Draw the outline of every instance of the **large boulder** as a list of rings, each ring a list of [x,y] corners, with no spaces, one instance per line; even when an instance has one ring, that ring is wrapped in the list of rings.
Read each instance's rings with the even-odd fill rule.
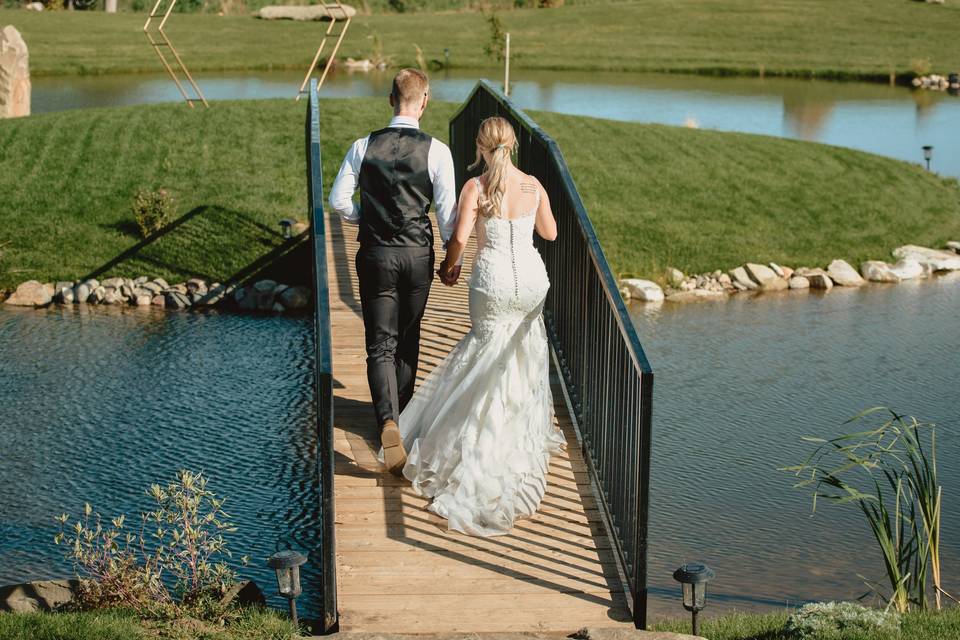
[[[220,605],[225,607],[231,604],[242,607],[257,606],[262,607],[266,605],[266,600],[264,595],[261,590],[255,582],[251,580],[244,580],[236,583],[229,587],[224,593],[220,600]]]
[[[907,280],[922,277],[925,273],[923,265],[916,261],[911,259],[902,259],[891,267],[891,272],[902,280]]]
[[[694,289],[692,290],[675,292],[667,296],[666,300],[670,302],[693,302],[705,300],[718,300],[725,299],[728,294],[723,290],[718,291],[705,289]]]
[[[922,265],[926,265],[931,271],[943,271],[960,270],[960,255],[953,252],[928,248],[914,245],[905,245],[894,250],[893,254],[896,258],[914,260]]]
[[[620,285],[627,293],[630,299],[640,300],[646,302],[658,302],[664,300],[664,293],[660,286],[653,282],[648,280],[632,278],[628,278],[620,281]]]
[[[892,269],[890,265],[882,261],[866,261],[861,264],[861,273],[865,279],[873,282],[896,283],[902,280]]]
[[[51,303],[53,297],[52,284],[49,288],[45,285],[35,280],[30,280],[20,284],[12,295],[5,300],[5,304],[13,306],[44,306]]]
[[[775,277],[775,278],[765,281],[761,288],[765,291],[779,291],[788,289],[789,285],[787,280],[781,277]]]
[[[945,244],[947,249],[956,253],[960,254],[960,241],[949,241]]]
[[[356,15],[356,9],[348,5],[342,5],[342,10],[337,4],[320,4],[316,5],[274,5],[262,7],[254,16],[267,20],[286,19],[300,21],[309,21],[352,18]]]
[[[789,279],[788,284],[790,289],[795,290],[810,289],[810,281],[806,277],[802,276],[794,275]]]
[[[309,288],[302,286],[286,287],[276,298],[285,310],[298,310],[306,308],[310,302],[311,293]]]
[[[826,290],[830,290],[833,286],[833,282],[829,275],[825,270],[818,268],[801,268],[796,271],[796,275],[801,276],[807,279],[811,288]]]
[[[758,289],[759,285],[750,277],[744,267],[737,267],[729,272],[733,283],[741,285],[737,289],[746,290]]]
[[[751,263],[747,263],[744,267],[750,278],[758,285],[762,287],[767,283],[779,277],[773,269],[765,265]]]
[[[827,272],[834,283],[843,286],[851,286],[855,287],[864,285],[866,282],[856,270],[847,262],[840,259],[832,261],[828,266]]]
[[[39,611],[54,611],[73,601],[80,582],[74,579],[60,579],[31,582],[0,587],[0,611],[19,613],[29,613]]]
[[[31,112],[31,84],[29,70],[29,58],[26,44],[18,31],[11,24],[0,30],[0,118],[6,118],[28,116]]]

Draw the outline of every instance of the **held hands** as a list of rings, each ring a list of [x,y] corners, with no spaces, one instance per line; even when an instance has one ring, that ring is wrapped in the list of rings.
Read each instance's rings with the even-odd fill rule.
[[[449,265],[445,259],[437,272],[442,283],[447,286],[455,286],[460,276],[461,269],[461,265]]]

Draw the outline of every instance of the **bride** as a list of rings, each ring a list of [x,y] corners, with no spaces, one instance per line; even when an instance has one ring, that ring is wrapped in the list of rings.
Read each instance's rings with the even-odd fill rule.
[[[484,162],[484,174],[467,182],[461,193],[456,229],[439,272],[444,284],[453,285],[459,276],[459,262],[472,231],[476,230],[478,250],[469,284],[469,306],[472,329],[425,381],[399,417],[401,445],[408,454],[402,472],[418,494],[433,498],[429,510],[447,519],[449,529],[473,535],[491,536],[509,533],[515,519],[532,516],[544,496],[550,455],[563,448],[565,439],[553,424],[552,397],[549,382],[549,352],[542,311],[549,284],[543,261],[533,244],[533,232],[552,242],[558,233],[546,191],[535,177],[520,172],[512,163],[511,154],[517,142],[509,121],[496,116],[482,122],[477,138],[477,161],[471,168]]]

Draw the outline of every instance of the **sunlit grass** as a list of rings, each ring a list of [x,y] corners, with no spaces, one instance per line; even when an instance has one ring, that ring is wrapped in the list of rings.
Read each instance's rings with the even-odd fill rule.
[[[510,31],[513,69],[668,71],[836,77],[867,77],[885,80],[891,72],[903,75],[914,69],[914,61],[926,61],[941,74],[960,70],[960,48],[955,46],[960,15],[960,4],[937,5],[897,0],[707,0],[654,0],[639,2],[580,4],[549,10],[529,9],[501,12],[505,30]],[[143,14],[88,12],[33,13],[20,10],[0,10],[0,24],[12,24],[22,31],[30,49],[32,70],[36,74],[109,73],[123,71],[163,71],[142,33]],[[307,68],[321,36],[323,24],[257,20],[248,16],[218,16],[210,14],[175,14],[167,30],[192,70]],[[373,50],[372,34],[379,37],[384,53],[401,66],[415,63],[415,45],[421,47],[427,60],[444,60],[443,48],[449,48],[451,64],[464,69],[493,65],[483,52],[490,30],[479,11],[358,16],[340,50],[343,57],[369,57]]]
[[[223,281],[257,260],[268,259],[282,243],[278,221],[287,217],[307,219],[303,136],[304,103],[291,100],[216,102],[208,112],[174,104],[71,111],[0,122],[0,288],[9,289],[28,278],[48,281],[79,278],[103,268],[116,275],[152,275],[178,281],[193,275]],[[960,239],[960,193],[955,182],[945,181],[913,165],[847,149],[752,135],[691,130],[535,112],[533,116],[559,140],[615,272],[658,276],[667,265],[689,272],[729,268],[748,260],[819,266],[838,256],[853,261],[887,257],[891,248],[909,242],[937,246],[947,239]],[[323,100],[323,163],[327,189],[351,140],[386,124],[391,113],[384,99]],[[132,218],[131,200],[139,187],[170,189],[174,197],[177,222],[158,238],[142,244]],[[431,104],[423,124],[427,131],[445,140],[455,104]]]

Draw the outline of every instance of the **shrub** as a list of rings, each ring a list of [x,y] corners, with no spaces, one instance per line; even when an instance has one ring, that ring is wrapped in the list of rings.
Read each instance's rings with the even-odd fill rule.
[[[801,640],[854,640],[861,637],[875,639],[897,637],[900,627],[900,617],[894,612],[867,608],[852,602],[808,603],[789,617],[785,629],[790,635]]]
[[[84,608],[126,607],[145,617],[166,617],[183,608],[194,617],[208,619],[222,617],[225,612],[217,606],[217,598],[238,579],[222,559],[231,555],[223,535],[236,531],[222,507],[224,502],[207,489],[207,481],[202,475],[182,470],[164,487],[154,483],[146,493],[155,501],[156,509],[141,514],[139,530],[130,531],[124,514],[111,519],[108,526],[89,504],[85,504],[82,517],[73,522],[66,513],[56,517],[61,529],[53,541],[67,548],[66,557],[72,561],[82,581],[77,603]]]
[[[502,20],[498,14],[494,13],[490,13],[487,17],[487,21],[490,29],[490,36],[488,41],[484,48],[484,52],[486,56],[500,62],[504,61],[505,57],[505,40],[506,32]]]
[[[133,206],[134,217],[141,234],[144,238],[158,231],[170,221],[173,208],[173,199],[165,189],[152,190],[140,188],[135,196]]]

